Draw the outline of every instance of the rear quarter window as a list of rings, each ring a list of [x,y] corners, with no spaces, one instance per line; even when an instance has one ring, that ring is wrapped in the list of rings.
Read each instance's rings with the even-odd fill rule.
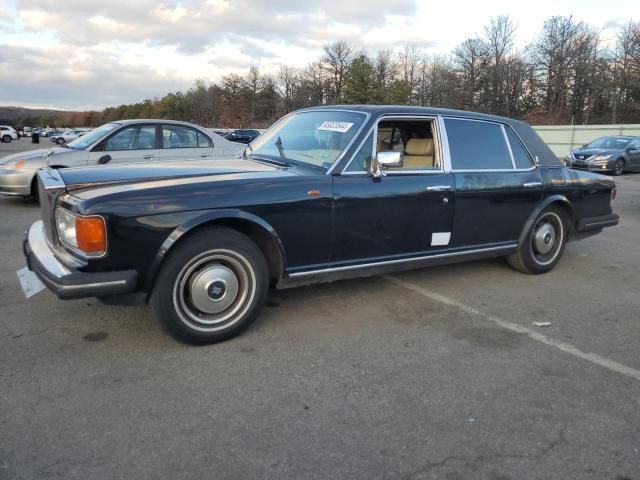
[[[508,127],[504,127],[511,147],[515,163],[517,169],[530,169],[533,165],[531,158],[521,142],[515,133]]]
[[[453,170],[492,170],[513,169],[513,164],[501,125],[482,121],[454,119],[445,119],[445,123]]]

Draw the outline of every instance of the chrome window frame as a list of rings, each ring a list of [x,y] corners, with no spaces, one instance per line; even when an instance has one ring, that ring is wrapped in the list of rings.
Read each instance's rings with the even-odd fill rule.
[[[448,136],[446,129],[445,121],[449,119],[454,120],[458,120],[472,122],[487,123],[496,126],[500,128],[510,156],[512,165],[512,168],[496,169],[454,169],[452,163],[452,159],[449,151],[449,159],[451,168],[451,172],[458,173],[470,173],[493,172],[529,172],[535,170],[536,166],[532,159],[531,153],[526,146],[519,135],[507,124],[496,121],[480,119],[459,117],[457,116],[442,116],[442,126],[444,133],[448,141]],[[518,139],[529,157],[530,163],[532,163],[531,168],[517,168],[510,143],[506,132],[506,128],[510,128],[511,130]]]
[[[437,154],[441,160],[439,169],[406,170],[383,170],[385,176],[406,175],[441,174],[450,172],[450,160],[449,156],[448,141],[444,150],[442,138],[446,139],[441,130],[442,124],[440,115],[406,115],[389,113],[379,117],[366,133],[350,159],[340,173],[340,175],[351,176],[367,176],[371,174],[370,172],[365,170],[359,171],[347,171],[347,169],[373,132],[373,153],[372,157],[377,154],[377,149],[378,127],[380,122],[386,120],[422,120],[431,122],[434,142],[434,154]]]

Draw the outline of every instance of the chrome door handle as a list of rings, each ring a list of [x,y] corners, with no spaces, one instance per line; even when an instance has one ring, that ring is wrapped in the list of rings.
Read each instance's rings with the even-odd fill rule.
[[[207,154],[201,154],[200,157],[203,158],[207,158],[211,155]]]
[[[523,187],[529,187],[527,188],[542,186],[542,182],[536,181],[534,182],[527,182],[523,184]]]
[[[144,155],[143,158],[146,159],[152,159],[153,157],[153,155]]]
[[[428,186],[427,188],[427,191],[447,191],[451,190],[451,186],[447,185],[436,185],[432,186]]]

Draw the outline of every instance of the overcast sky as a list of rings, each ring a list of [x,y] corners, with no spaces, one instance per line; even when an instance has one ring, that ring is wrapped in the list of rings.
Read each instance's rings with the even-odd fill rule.
[[[481,32],[491,16],[510,15],[518,25],[517,43],[521,48],[538,33],[545,18],[555,15],[572,15],[601,29],[603,38],[614,38],[616,26],[630,20],[633,14],[640,15],[638,0],[539,0],[532,2],[505,0],[466,1],[404,0],[212,0],[159,1],[155,0],[0,0],[0,105],[34,106],[84,110],[134,102],[190,87],[197,78],[213,82],[229,72],[243,73],[253,64],[265,72],[276,70],[280,63],[302,66],[319,56],[323,44],[342,39],[373,53],[381,48],[400,48],[409,41],[425,47],[428,53],[446,53],[467,37]]]

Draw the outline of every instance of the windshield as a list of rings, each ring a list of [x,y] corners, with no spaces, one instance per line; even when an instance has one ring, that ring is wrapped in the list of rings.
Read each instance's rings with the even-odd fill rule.
[[[256,139],[248,149],[248,154],[290,164],[301,164],[321,169],[326,171],[336,160],[359,130],[366,118],[365,113],[323,110],[317,111],[298,112],[285,117]]]
[[[90,132],[67,144],[68,147],[74,149],[79,150],[83,150],[87,148],[108,134],[121,125],[122,124],[116,123],[108,123]]]
[[[625,149],[629,142],[630,142],[630,138],[618,137],[601,137],[588,144],[586,147],[593,148],[619,149]]]

